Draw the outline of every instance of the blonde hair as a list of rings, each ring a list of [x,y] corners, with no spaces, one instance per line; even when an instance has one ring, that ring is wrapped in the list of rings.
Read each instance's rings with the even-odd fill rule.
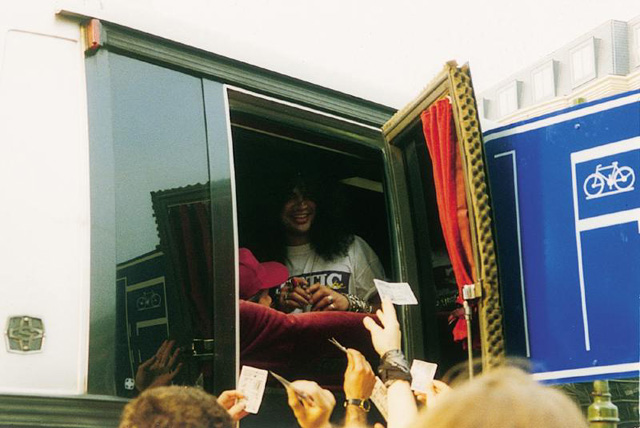
[[[456,388],[441,398],[437,406],[420,413],[411,428],[587,428],[586,421],[577,406],[567,397],[557,390],[538,384],[526,373],[513,367],[505,367],[492,370]]]
[[[147,389],[136,398],[129,402],[124,408],[120,423],[119,428],[166,428],[173,427],[194,428],[198,427],[217,428],[231,428],[233,423],[229,414],[217,401],[215,397],[195,387],[165,386]]]

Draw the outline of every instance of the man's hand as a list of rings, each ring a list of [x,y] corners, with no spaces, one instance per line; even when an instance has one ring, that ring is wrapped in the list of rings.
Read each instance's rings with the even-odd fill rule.
[[[312,311],[347,311],[349,307],[349,302],[346,296],[318,283],[317,283],[309,287],[308,291],[311,295],[310,303],[312,306]]]
[[[364,318],[363,322],[365,327],[370,331],[373,345],[375,349],[381,357],[387,352],[391,350],[397,350],[401,349],[401,335],[400,328],[393,303],[389,300],[382,300],[382,310],[377,310],[376,315],[382,324],[382,328],[370,317]]]
[[[135,382],[136,388],[140,391],[153,387],[168,385],[179,372],[182,367],[182,363],[175,365],[181,350],[178,347],[175,351],[171,352],[175,342],[174,340],[164,340],[155,355],[139,365],[136,373]]]
[[[246,405],[245,395],[241,392],[237,390],[228,390],[223,392],[218,396],[217,400],[220,405],[225,408],[232,418],[236,422],[248,415],[248,412],[245,411]]]
[[[358,351],[354,349],[348,349],[347,352],[348,363],[344,379],[344,390],[346,399],[355,399],[366,400],[370,398],[375,384],[376,378],[370,365],[363,355]],[[347,405],[345,419],[345,427],[356,426],[365,426],[367,422],[367,412],[363,409],[354,405]]]
[[[344,378],[344,391],[347,399],[357,399],[366,400],[371,396],[375,383],[375,375],[370,365],[363,355],[358,351],[354,349],[348,349],[347,352],[348,363]]]
[[[285,312],[290,312],[296,309],[303,309],[310,304],[311,294],[307,291],[308,287],[308,283],[304,278],[294,277],[282,288],[278,304],[279,304],[279,308]]]
[[[323,389],[315,382],[301,380],[292,382],[291,386],[300,392],[306,394],[306,399],[300,398],[290,386],[286,388],[288,396],[288,404],[292,409],[299,424],[302,428],[330,428],[329,420],[333,409],[335,405],[335,399],[333,395],[330,391]]]

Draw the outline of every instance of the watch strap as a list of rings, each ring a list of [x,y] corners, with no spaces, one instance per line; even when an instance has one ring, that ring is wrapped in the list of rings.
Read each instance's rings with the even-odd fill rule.
[[[368,399],[347,398],[344,403],[344,405],[345,409],[348,405],[353,405],[361,409],[365,412],[369,412],[369,411],[371,407],[369,399]]]

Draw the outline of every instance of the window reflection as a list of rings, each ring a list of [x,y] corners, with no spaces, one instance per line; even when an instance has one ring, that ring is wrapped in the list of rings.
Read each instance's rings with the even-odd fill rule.
[[[191,337],[211,338],[211,216],[209,210],[207,144],[201,79],[125,57],[111,54],[110,60],[115,188],[116,257],[117,263],[117,328],[116,387],[119,395],[133,395],[132,383],[139,365],[157,352],[159,346],[168,338],[177,339],[177,346],[189,349]],[[187,364],[182,370],[180,381],[195,382],[199,377],[205,383],[211,370],[201,364]]]

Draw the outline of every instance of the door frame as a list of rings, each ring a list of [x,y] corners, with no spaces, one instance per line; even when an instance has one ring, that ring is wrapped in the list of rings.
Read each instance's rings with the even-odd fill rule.
[[[496,367],[503,363],[505,355],[504,333],[497,261],[489,196],[489,190],[484,155],[482,136],[470,72],[468,64],[459,67],[455,61],[450,61],[423,91],[420,95],[392,117],[382,128],[386,139],[391,146],[398,146],[406,133],[414,127],[419,125],[421,113],[438,100],[448,98],[451,104],[464,175],[472,245],[478,281],[473,288],[477,301],[481,348],[481,361],[484,368]]]

